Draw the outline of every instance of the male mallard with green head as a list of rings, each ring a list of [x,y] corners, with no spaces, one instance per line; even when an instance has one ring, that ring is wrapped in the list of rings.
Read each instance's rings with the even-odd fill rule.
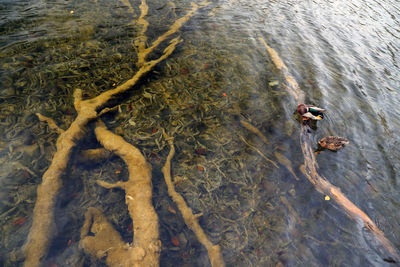
[[[311,119],[316,120],[322,120],[324,116],[323,112],[326,110],[312,105],[303,104],[299,104],[297,108],[297,112],[303,117],[303,120],[307,120]]]

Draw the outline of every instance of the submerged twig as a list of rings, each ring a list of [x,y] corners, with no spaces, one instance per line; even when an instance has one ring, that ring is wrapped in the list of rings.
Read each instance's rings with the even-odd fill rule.
[[[266,156],[258,149],[254,146],[248,143],[245,139],[245,138],[240,135],[239,134],[240,139],[247,145],[253,149],[262,157],[267,161],[274,165],[277,168],[279,168],[277,164]]]

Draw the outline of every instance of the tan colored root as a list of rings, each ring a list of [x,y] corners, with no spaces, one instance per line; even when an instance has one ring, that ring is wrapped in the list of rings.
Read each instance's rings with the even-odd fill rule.
[[[264,143],[269,144],[269,142],[265,135],[261,133],[261,131],[254,126],[248,122],[242,119],[240,119],[240,124],[244,127],[250,131],[254,133],[260,137]]]
[[[147,16],[148,10],[148,5],[146,4],[146,0],[141,0],[141,4],[139,7],[141,11],[141,14],[137,22],[137,24],[143,25],[142,26],[142,27],[138,37],[135,41],[135,44],[138,50],[139,59],[137,63],[138,67],[139,66],[144,62],[147,55],[145,52],[146,47],[147,37],[145,34],[149,25],[149,24],[146,19],[145,21],[145,16]]]
[[[58,133],[60,134],[64,132],[64,130],[59,127],[55,122],[54,120],[39,113],[36,113],[37,116],[40,121],[45,122],[47,123],[50,129],[54,130]]]
[[[112,152],[103,148],[97,148],[95,149],[89,149],[80,151],[78,155],[77,156],[77,162],[82,163],[87,163],[100,162],[105,160],[112,156]],[[64,130],[60,128],[59,127],[55,122],[54,120],[39,113],[35,113],[40,121],[45,122],[48,124],[49,128],[55,131],[60,134],[64,132]],[[102,111],[107,110],[107,108]],[[101,115],[100,113],[99,116]]]
[[[126,243],[124,243],[120,235],[107,220],[103,213],[98,209],[91,207],[85,214],[85,220],[81,230],[81,240],[78,246],[82,249],[93,259],[100,259],[104,258],[108,266],[124,267],[133,266],[138,266],[131,263],[139,261],[145,256],[145,251],[139,247],[133,247]],[[140,265],[144,267],[148,265]]]
[[[170,151],[165,164],[162,170],[168,190],[168,193],[173,200],[176,204],[178,208],[181,213],[184,220],[189,229],[190,229],[194,232],[200,243],[206,247],[210,261],[212,266],[225,266],[219,245],[214,245],[208,238],[201,227],[198,222],[198,216],[194,215],[190,207],[188,207],[184,199],[180,194],[175,191],[174,185],[172,181],[171,174],[171,161],[175,153],[173,142],[173,138],[167,137],[170,147]]]
[[[165,40],[178,31],[183,25],[185,23],[194,15],[199,8],[209,5],[209,2],[205,1],[204,1],[197,5],[198,4],[192,2],[192,9],[183,17],[179,19],[177,19],[167,32],[157,38],[151,45],[151,46],[145,49],[143,48],[139,48],[138,59],[137,65],[140,66],[145,62],[147,55],[155,49],[159,45]],[[146,23],[143,18],[140,22],[145,30],[147,29]],[[137,43],[137,46],[143,46],[143,42],[147,41],[147,37],[146,39],[142,40]],[[145,4],[145,0],[141,0],[143,5],[143,1]],[[142,6],[141,4],[141,9],[142,11]]]
[[[102,111],[105,104],[114,96],[124,92],[133,87],[138,81],[142,77],[152,69],[156,65],[171,55],[177,46],[182,41],[178,38],[174,38],[164,50],[162,55],[157,59],[145,62],[145,57],[138,55],[143,58],[138,70],[133,77],[117,87],[104,92],[96,97],[86,100],[82,100],[82,91],[78,88],[74,93],[74,106],[78,114],[68,129],[60,134],[56,146],[57,150],[49,167],[42,177],[42,183],[38,186],[36,203],[33,212],[33,222],[26,241],[22,249],[25,254],[25,259],[24,266],[32,267],[39,266],[46,255],[52,238],[56,234],[56,229],[54,223],[54,207],[57,195],[61,187],[61,175],[64,173],[72,151],[75,146],[77,141],[82,139],[85,134],[85,128],[88,122],[97,118]],[[173,33],[177,32],[182,24],[188,20],[198,8],[191,10],[188,15],[174,23],[169,31],[157,40],[151,47],[146,49],[147,54],[153,51],[159,44]]]
[[[310,182],[315,186],[316,190],[323,194],[327,195],[338,204],[342,207],[349,217],[356,221],[357,223],[362,222],[360,226],[369,229],[377,242],[386,249],[386,250],[398,263],[400,260],[400,256],[389,240],[385,237],[383,233],[367,215],[344,195],[339,188],[333,185],[324,177],[317,172],[318,166],[311,144],[312,140],[307,125],[302,124],[300,134],[300,143],[304,158],[304,165],[301,170]],[[260,38],[270,55],[272,60],[276,67],[282,71],[289,86],[287,86],[288,90],[294,97],[297,103],[299,104],[304,102],[304,95],[294,78],[290,75],[288,70],[276,51],[272,48],[268,46],[264,39]]]
[[[128,207],[129,213],[134,225],[134,233],[133,242],[131,246],[136,251],[139,249],[144,252],[143,257],[129,257],[133,260],[126,262],[129,264],[124,266],[159,266],[159,255],[161,247],[161,241],[159,240],[158,223],[158,218],[152,203],[152,194],[151,167],[137,148],[127,142],[121,137],[106,129],[104,123],[98,122],[96,125],[95,134],[100,143],[108,150],[112,151],[122,158],[127,165],[129,173],[129,179],[125,182],[119,182],[112,184],[102,181],[98,181],[98,184],[106,188],[120,188],[124,190],[126,195],[125,200]]]
[[[57,195],[62,183],[61,180],[61,176],[65,171],[72,149],[75,145],[75,140],[79,140],[83,137],[84,133],[83,129],[89,119],[82,119],[83,115],[78,114],[77,118],[66,131],[61,133],[56,144],[57,150],[49,168],[44,174],[42,178],[42,182],[37,189],[37,197],[33,213],[33,222],[27,239],[22,249],[25,255],[25,261],[24,266],[30,267],[35,266],[39,266],[41,262],[47,253],[51,238],[56,232],[56,228],[54,222],[54,207]]]

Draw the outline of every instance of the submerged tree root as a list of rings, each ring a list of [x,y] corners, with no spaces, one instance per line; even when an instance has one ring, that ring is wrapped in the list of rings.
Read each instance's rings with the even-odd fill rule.
[[[194,232],[200,243],[206,247],[210,261],[212,266],[225,266],[219,245],[214,245],[208,238],[199,224],[198,219],[199,215],[194,215],[191,209],[187,205],[184,199],[180,194],[176,192],[171,176],[171,161],[175,153],[175,149],[173,143],[173,138],[166,137],[170,146],[170,151],[165,164],[162,170],[168,190],[168,193],[173,200],[176,204],[178,208],[181,213],[184,220],[189,229],[190,229]]]
[[[194,15],[199,7],[193,3],[192,8],[183,18],[179,19],[171,26],[170,30],[155,41],[152,45],[139,55],[140,60],[139,69],[131,78],[115,88],[104,92],[96,97],[86,100],[82,100],[82,91],[78,88],[74,93],[74,105],[78,115],[67,130],[63,131],[55,128],[51,120],[45,120],[60,133],[56,146],[57,150],[49,167],[42,177],[42,183],[38,186],[36,203],[33,212],[33,222],[26,241],[21,250],[25,257],[24,265],[30,267],[39,266],[47,254],[52,239],[56,232],[54,220],[54,208],[57,196],[62,184],[61,177],[65,171],[72,152],[77,142],[85,136],[85,129],[88,122],[97,118],[101,115],[105,105],[111,98],[128,90],[134,86],[138,81],[156,65],[171,55],[177,46],[182,40],[178,37],[172,39],[159,58],[149,61],[146,58],[149,53],[153,51],[165,40],[180,29],[184,22]],[[141,10],[147,6],[145,1],[143,0]],[[206,6],[209,2],[202,2],[201,6]]]
[[[400,262],[400,257],[397,251],[390,241],[385,237],[383,233],[367,215],[344,195],[339,188],[333,185],[324,177],[317,172],[318,166],[311,144],[312,139],[310,135],[309,128],[306,124],[301,124],[300,139],[300,143],[304,158],[304,165],[301,169],[307,178],[320,193],[327,195],[339,205],[340,205],[350,218],[356,221],[360,227],[360,231],[364,227],[370,231],[376,242],[374,245],[382,255],[387,255],[382,258],[390,262]],[[264,39],[260,38],[260,40],[266,48],[273,62],[277,68],[283,72],[288,85],[286,87],[295,100],[297,104],[303,103],[305,99],[304,94],[295,80],[289,73],[288,69],[274,49],[267,45]]]
[[[90,207],[85,214],[85,220],[81,230],[81,240],[79,246],[81,248],[94,259],[99,258],[106,258],[106,263],[110,266],[129,266],[128,264],[134,256],[143,254],[143,251],[135,251],[133,247],[129,246],[129,244],[124,243],[120,235],[107,220],[103,213],[96,208]],[[88,235],[93,233],[93,236]]]
[[[126,196],[125,199],[134,227],[134,233],[132,245],[123,244],[119,235],[106,220],[100,212],[89,208],[85,221],[81,236],[81,246],[85,252],[93,257],[101,258],[106,257],[106,261],[109,266],[159,266],[159,255],[161,248],[161,241],[159,240],[158,223],[158,218],[152,203],[152,194],[151,167],[138,149],[107,129],[102,122],[98,122],[95,131],[96,136],[100,143],[108,150],[113,151],[124,160],[127,165],[129,173],[129,179],[125,182],[119,182],[112,184],[102,181],[96,181],[99,185],[109,189],[114,188],[119,188],[125,191]],[[96,236],[87,236],[88,232],[88,225],[93,218],[92,231]],[[99,225],[103,232],[96,232]],[[109,244],[110,240],[114,242]]]

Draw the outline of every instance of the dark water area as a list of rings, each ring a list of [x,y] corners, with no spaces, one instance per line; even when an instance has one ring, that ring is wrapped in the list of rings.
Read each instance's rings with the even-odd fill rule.
[[[199,222],[212,242],[220,245],[226,266],[394,266],[376,247],[373,238],[334,202],[318,192],[299,169],[304,162],[299,139],[300,126],[294,115],[297,103],[287,91],[283,75],[274,65],[259,37],[276,50],[305,94],[307,102],[327,109],[325,119],[318,122],[312,134],[316,151],[320,138],[330,135],[346,137],[351,143],[338,152],[323,151],[316,155],[320,172],[373,220],[395,247],[400,250],[400,109],[400,2],[392,0],[306,1],[261,1],[228,0],[214,1],[198,11],[177,33],[183,41],[169,57],[160,63],[128,92],[112,100],[117,109],[101,118],[110,129],[141,150],[153,169],[153,204],[160,220],[161,266],[210,266],[206,250],[187,227],[168,193],[161,171],[169,151],[162,129],[175,137],[176,154],[171,165],[176,188],[196,214],[202,213]],[[123,83],[136,73],[138,56],[135,42],[142,28],[138,23],[140,1],[59,1],[0,1],[0,266],[22,266],[23,260],[10,257],[24,244],[31,226],[37,188],[55,153],[58,134],[37,118],[36,112],[51,117],[62,129],[67,129],[76,116],[72,96],[76,89],[83,89],[83,98],[88,99]],[[94,125],[88,124],[86,137],[79,142],[69,162],[55,208],[56,231],[44,266],[105,266],[104,262],[91,259],[79,249],[80,231],[88,207],[99,207],[126,242],[132,242],[133,228],[122,190],[106,190],[95,182],[99,179],[112,182],[128,179],[128,172],[123,161],[115,156],[100,162],[81,162],[78,155],[80,150],[99,146],[93,133]],[[149,44],[169,29],[175,20],[185,15],[191,7],[190,1],[148,1],[149,12],[145,19],[150,23],[146,36]],[[249,121],[267,137],[268,144],[239,124],[241,120]],[[150,54],[150,59],[159,58],[168,41]],[[281,159],[288,158],[291,169]]]

